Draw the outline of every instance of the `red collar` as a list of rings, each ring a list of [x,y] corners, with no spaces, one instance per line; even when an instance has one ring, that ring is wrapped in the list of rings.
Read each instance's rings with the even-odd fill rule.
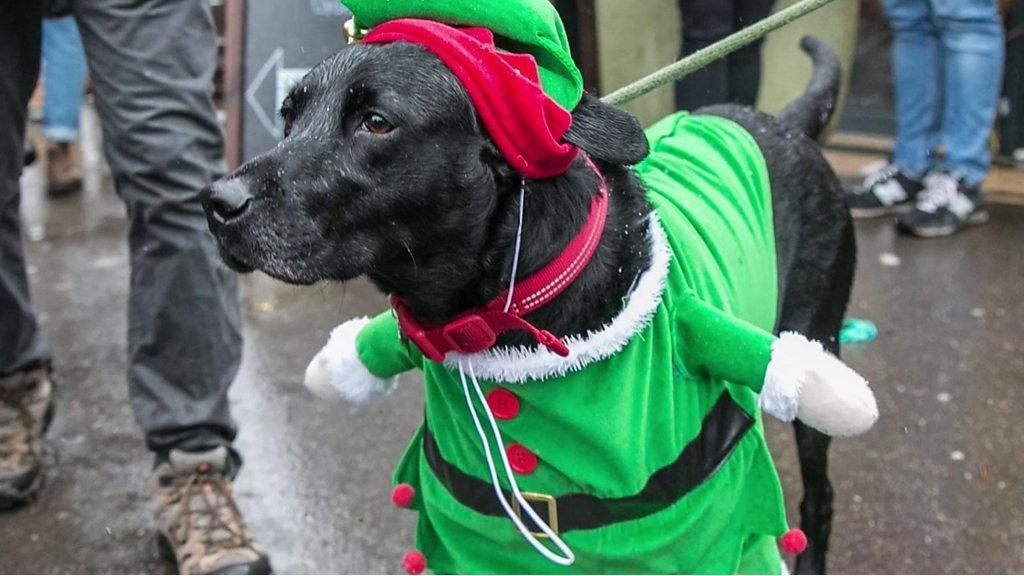
[[[588,218],[581,229],[558,256],[542,269],[516,285],[512,294],[512,303],[508,312],[503,311],[509,295],[507,289],[483,307],[462,314],[442,326],[425,327],[414,318],[408,304],[398,295],[391,295],[391,302],[396,313],[401,331],[432,361],[441,362],[450,351],[468,354],[484,351],[495,344],[499,335],[514,330],[527,330],[535,340],[549,350],[564,357],[570,352],[560,338],[531,324],[522,317],[540,308],[553,300],[575,281],[588,264],[600,242],[607,216],[608,202],[606,181],[588,157],[586,162],[598,177],[599,193],[593,200]]]

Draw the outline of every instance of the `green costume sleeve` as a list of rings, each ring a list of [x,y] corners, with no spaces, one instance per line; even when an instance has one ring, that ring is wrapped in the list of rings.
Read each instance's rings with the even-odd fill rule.
[[[358,358],[369,372],[380,378],[386,379],[420,366],[422,362],[421,352],[400,337],[397,319],[393,311],[389,310],[374,318],[359,331],[355,343]]]
[[[862,433],[870,428],[878,418],[877,404],[865,380],[817,343],[790,331],[778,337],[712,306],[692,294],[687,294],[674,309],[680,333],[682,360],[688,371],[745,386],[757,393],[759,408],[783,421],[791,421],[795,418],[828,435],[847,436]]]
[[[694,295],[682,298],[675,311],[683,348],[683,361],[689,371],[728,381],[748,387],[759,394],[764,384],[766,371],[772,357],[772,345],[777,340],[775,336],[751,324],[715,308]]]
[[[305,385],[316,394],[327,399],[340,397],[354,403],[366,403],[391,391],[397,383],[397,375],[422,365],[422,356],[418,351],[399,338],[397,320],[393,312],[389,310],[373,319],[358,318],[347,321],[333,330],[326,345],[311,361],[305,373]]]

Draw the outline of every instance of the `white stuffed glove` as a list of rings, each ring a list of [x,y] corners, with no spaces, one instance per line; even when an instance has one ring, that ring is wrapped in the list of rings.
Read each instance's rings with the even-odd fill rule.
[[[304,385],[320,398],[330,400],[343,399],[354,404],[364,404],[390,393],[397,384],[398,376],[386,379],[375,376],[367,369],[359,358],[356,346],[356,338],[362,329],[371,322],[368,318],[363,317],[350,320],[337,327],[332,331],[328,342],[311,361],[305,372]]]
[[[765,375],[765,381],[758,401],[763,410],[786,422],[798,418],[807,425],[831,436],[850,436],[864,433],[872,427],[879,417],[876,401],[865,379],[834,356],[826,352],[819,343],[792,332],[782,333],[772,347],[772,356]]]

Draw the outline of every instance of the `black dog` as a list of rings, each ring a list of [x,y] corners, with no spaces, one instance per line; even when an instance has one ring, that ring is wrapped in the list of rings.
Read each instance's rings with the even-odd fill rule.
[[[286,138],[270,151],[209,188],[204,206],[225,261],[239,272],[259,269],[285,282],[300,284],[368,277],[385,293],[401,293],[418,319],[438,323],[489,301],[507,286],[518,220],[517,201],[521,182],[489,139],[464,89],[438,59],[422,48],[402,43],[349,47],[313,69],[283,102]],[[792,330],[822,342],[831,353],[839,353],[837,336],[850,294],[855,262],[854,232],[840,185],[814,141],[832,114],[840,77],[838,59],[829,47],[810,37],[802,44],[816,64],[810,89],[775,119],[744,107],[723,105],[697,111],[730,118],[749,130],[764,153],[772,186],[781,302],[777,331]],[[526,318],[536,326],[560,335],[581,335],[605,325],[619,310],[634,278],[649,266],[648,206],[643,189],[629,167],[648,155],[647,141],[636,118],[587,94],[573,113],[573,125],[566,138],[591,156],[607,179],[610,199],[608,222],[597,253],[581,276],[554,301]],[[528,276],[553,259],[581,226],[597,187],[593,174],[580,158],[567,173],[551,180],[529,181],[525,220],[531,224],[520,255],[520,277]],[[801,525],[811,543],[797,563],[797,572],[823,573],[834,499],[826,471],[829,438],[797,422],[796,429],[804,487]],[[502,345],[530,345],[529,338],[514,332],[498,341]]]

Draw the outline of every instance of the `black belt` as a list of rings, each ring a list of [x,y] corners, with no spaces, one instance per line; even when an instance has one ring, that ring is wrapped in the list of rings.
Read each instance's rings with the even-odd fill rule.
[[[703,421],[698,436],[687,445],[676,460],[652,474],[643,489],[634,495],[616,498],[604,498],[582,493],[572,493],[556,496],[522,492],[526,499],[555,532],[593,529],[616,523],[638,519],[667,508],[685,496],[717,471],[744,435],[753,425],[754,419],[727,394],[723,393]],[[425,422],[423,429],[423,448],[426,459],[433,472],[458,502],[482,514],[502,517],[506,515],[498,500],[490,483],[463,472],[443,457],[433,436]],[[515,504],[513,496],[505,490],[506,499]],[[528,515],[524,520],[529,525],[533,524]]]

